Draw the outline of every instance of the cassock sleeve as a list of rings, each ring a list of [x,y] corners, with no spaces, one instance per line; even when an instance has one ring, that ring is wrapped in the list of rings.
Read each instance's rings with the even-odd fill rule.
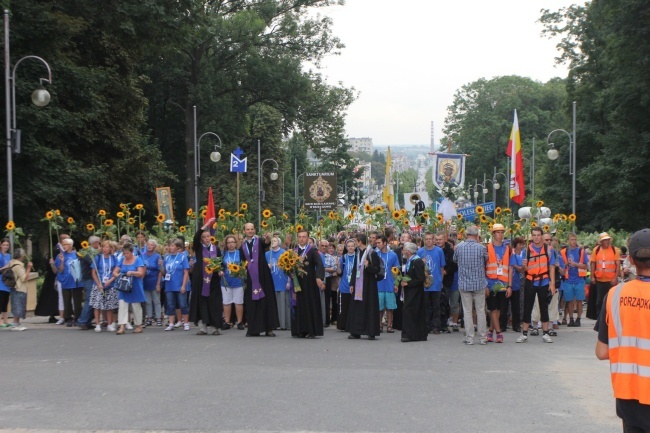
[[[412,261],[407,275],[412,279],[407,282],[407,288],[423,288],[425,280],[425,269],[423,260],[417,259]]]
[[[374,275],[378,273],[380,269],[380,265],[379,260],[381,260],[378,255],[375,251],[371,251],[368,262],[369,262],[369,267],[368,265],[367,271]]]

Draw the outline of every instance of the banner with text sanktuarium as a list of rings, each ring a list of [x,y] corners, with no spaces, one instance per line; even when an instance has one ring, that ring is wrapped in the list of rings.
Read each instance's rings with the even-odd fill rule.
[[[305,209],[314,210],[335,210],[337,206],[337,178],[333,171],[328,173],[305,173],[304,178],[304,205]]]

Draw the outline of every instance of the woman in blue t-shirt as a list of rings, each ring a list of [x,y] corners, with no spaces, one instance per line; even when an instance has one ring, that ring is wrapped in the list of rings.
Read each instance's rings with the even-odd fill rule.
[[[279,258],[285,251],[281,246],[280,238],[276,236],[271,239],[271,248],[265,254],[266,260],[270,269],[274,286],[275,293],[278,309],[278,316],[281,330],[285,330],[290,328],[291,320],[291,295],[289,291],[289,287],[288,277],[282,269],[278,265]]]
[[[239,330],[245,329],[243,322],[244,298],[243,282],[238,278],[233,277],[230,273],[227,267],[228,263],[232,263],[240,265],[242,261],[238,247],[237,239],[232,235],[227,235],[224,240],[225,248],[222,264],[223,269],[220,273],[221,279],[221,286],[224,312],[227,328],[234,326],[230,322],[232,315],[232,303],[234,303],[237,322],[236,325]]]
[[[355,263],[356,241],[352,239],[348,239],[346,242],[346,247],[347,253],[341,256],[337,273],[340,275],[340,280],[338,292],[338,307],[339,307],[337,323],[337,329],[343,331],[346,329],[347,319],[351,296],[350,289],[350,282]]]
[[[163,330],[168,331],[174,331],[175,311],[178,307],[181,311],[184,330],[190,331],[189,316],[189,307],[187,301],[186,290],[189,277],[189,265],[187,257],[184,250],[184,242],[180,239],[172,239],[169,244],[169,251],[164,260],[164,271],[166,303],[166,311],[169,321],[168,326]]]
[[[129,306],[133,308],[134,323],[135,327],[132,333],[140,333],[143,331],[142,326],[142,308],[141,303],[145,302],[145,298],[143,286],[143,278],[146,272],[144,263],[141,257],[134,255],[134,245],[130,243],[126,243],[123,247],[122,252],[123,256],[114,270],[113,274],[116,278],[122,273],[131,278],[132,288],[131,292],[126,292],[120,291],[118,295],[119,300],[118,321],[119,327],[116,334],[124,334],[126,325],[128,321]]]
[[[101,247],[101,253],[96,256],[92,268],[92,274],[94,282],[90,298],[90,306],[94,309],[95,321],[96,323],[95,332],[101,332],[101,312],[105,314],[108,324],[107,331],[114,332],[117,330],[114,323],[113,310],[119,307],[119,300],[117,291],[114,287],[115,275],[113,274],[114,270],[117,265],[117,260],[114,255],[114,249],[112,241],[104,240]]]
[[[156,252],[158,245],[157,240],[151,239],[146,242],[144,251],[140,254],[145,264],[146,270],[146,274],[144,278],[143,283],[146,301],[146,326],[151,326],[153,321],[156,321],[157,326],[162,326],[160,292],[161,294],[161,283],[163,272],[163,263],[161,255]]]
[[[0,328],[5,328],[11,326],[8,322],[8,313],[7,313],[10,294],[10,289],[3,283],[0,277],[0,310],[2,323]],[[11,259],[11,255],[8,252],[10,248],[10,243],[9,239],[5,238],[0,241],[0,269],[5,269]]]
[[[61,240],[61,253],[57,255],[56,260],[50,260],[50,264],[53,265],[53,270],[56,274],[56,277],[61,286],[64,306],[64,318],[67,326],[70,327],[74,325],[73,316],[75,321],[81,315],[83,287],[80,282],[81,276],[81,270],[79,261],[73,245],[74,241],[69,238]]]

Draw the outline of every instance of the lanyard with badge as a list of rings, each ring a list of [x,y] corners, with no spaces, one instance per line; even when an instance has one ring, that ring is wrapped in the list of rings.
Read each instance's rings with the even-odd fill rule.
[[[102,283],[106,283],[110,278],[111,270],[111,265],[112,257],[109,256],[108,260],[108,264],[107,266],[106,260],[104,256],[102,256]]]
[[[167,257],[165,265],[166,270],[166,274],[164,280],[166,281],[170,281],[171,279],[171,275],[175,272],[177,268],[179,263],[175,260],[178,258],[178,253],[177,253],[172,260],[171,255]]]
[[[495,246],[494,248],[495,254],[497,258],[497,276],[503,276],[504,274],[504,266],[502,263],[503,258],[503,253],[500,257],[497,251]],[[502,246],[503,249],[505,254],[505,248],[507,248],[506,246]]]

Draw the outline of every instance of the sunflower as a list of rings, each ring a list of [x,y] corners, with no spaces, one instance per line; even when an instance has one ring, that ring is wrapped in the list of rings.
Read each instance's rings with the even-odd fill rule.
[[[225,216],[226,214],[225,209],[221,208],[220,210],[219,208],[218,215],[221,216]]]
[[[352,205],[350,209],[352,212],[356,212],[358,210],[358,206],[356,205]]]
[[[221,230],[224,231],[227,229],[227,226],[222,224],[220,227]]]
[[[242,203],[240,207],[241,210],[243,211],[247,211],[248,209],[248,205],[246,203]]]
[[[483,214],[481,214],[480,217],[480,221],[483,223],[487,222],[488,220],[487,216]]]
[[[367,213],[371,212],[373,208],[372,207],[370,204],[366,203],[364,206],[364,211]]]
[[[393,267],[391,268],[391,272],[394,276],[398,276],[400,273],[400,269],[397,267]]]
[[[503,211],[503,213],[510,213],[513,211],[509,208],[504,208]]]
[[[515,230],[517,230],[517,231],[521,229],[521,225],[519,223],[515,223],[514,228],[515,226]]]
[[[206,266],[205,268],[205,272],[208,274],[212,274],[213,273],[215,269],[212,267]]]
[[[292,267],[296,265],[297,261],[295,258],[290,258],[289,261],[290,266],[292,266]]]
[[[13,221],[9,221],[6,225],[6,229],[10,231],[10,230],[14,230],[15,228],[16,227],[14,222]]]
[[[428,220],[430,216],[428,212],[423,212],[421,216],[423,216],[421,217]]]
[[[410,226],[409,220],[408,219],[404,219],[403,221],[403,225],[408,227],[409,226]]]
[[[215,230],[216,230],[218,226],[219,225],[215,222],[214,224],[213,222],[212,229]]]
[[[207,209],[203,209],[200,213],[201,217],[204,218],[206,217],[207,213]]]
[[[87,231],[92,232],[96,229],[95,228],[94,224],[90,223],[86,225],[86,227]]]
[[[328,213],[328,217],[331,221],[332,220],[336,219],[336,217],[333,211],[331,211]]]
[[[61,216],[61,211],[58,209],[56,209],[55,212],[57,216]]]
[[[457,219],[460,220],[464,219],[463,218],[463,215],[459,213],[457,215]]]
[[[484,214],[484,208],[481,206],[476,206],[475,211],[478,215]]]
[[[548,225],[544,225],[542,228],[544,232],[549,232],[550,228],[550,226]]]
[[[347,218],[350,220],[353,220],[354,219],[354,215],[355,214],[352,213],[348,214]]]
[[[488,226],[489,231],[491,232],[493,227],[493,223],[489,223]]]
[[[442,223],[444,220],[444,218],[442,214],[437,214],[437,219],[439,223]]]
[[[574,222],[576,221],[576,215],[574,214],[570,214],[568,217],[569,221]]]
[[[143,204],[137,204],[136,203],[135,210],[143,210],[144,208]]]
[[[134,225],[135,221],[135,219],[131,217],[129,219],[128,217],[128,222],[130,225]]]
[[[67,223],[71,225],[74,224],[75,221],[73,217],[68,217],[67,219]]]
[[[121,218],[120,219],[125,217],[125,214],[122,212],[117,212],[116,214],[117,218]]]
[[[229,263],[228,266],[228,268],[231,273],[235,273],[240,271],[240,266],[234,263]]]
[[[224,215],[219,215],[219,217],[218,217],[220,221],[224,221],[226,220],[226,216]]]
[[[231,234],[236,234],[238,233],[236,228],[232,228],[231,232],[233,233]]]
[[[562,213],[561,217],[563,221],[566,221],[568,219],[567,215],[563,214]]]
[[[52,211],[48,211],[45,216],[46,216],[47,219],[52,219],[54,217],[54,213]]]
[[[283,219],[286,220],[290,219],[289,218],[288,214],[284,213],[283,215]]]
[[[128,206],[126,204],[122,203],[119,206],[120,208],[124,210],[128,208]]]
[[[514,232],[513,229],[508,229],[508,232],[511,236]]]
[[[193,213],[193,209],[191,208],[189,208],[186,213],[187,216],[190,217],[191,217],[191,216]]]
[[[139,226],[140,230],[145,230],[145,226],[146,227],[144,223],[140,223]]]
[[[262,212],[262,216],[265,218],[270,218],[272,214],[271,210],[267,209],[264,209]]]
[[[394,210],[396,211],[393,211],[392,215],[393,219],[400,219],[401,215],[401,214],[398,210]]]
[[[107,227],[108,227],[112,226],[114,222],[113,221],[112,219],[107,219],[104,221],[104,225]]]
[[[531,227],[536,227],[538,226],[537,222],[533,221],[531,224]]]
[[[539,208],[543,206],[544,204],[545,203],[541,200],[539,200],[538,202],[537,200],[536,207],[538,207]]]
[[[400,211],[400,213],[402,216],[406,216],[408,213],[409,212],[405,209],[403,207]]]
[[[303,230],[304,226],[300,224],[298,224],[295,226],[296,232],[302,231],[300,230]]]
[[[503,212],[502,211],[501,207],[496,207],[494,213],[495,211],[495,215],[499,215]]]
[[[216,244],[217,242],[217,241],[216,237],[212,236],[211,235],[210,240],[211,244]]]
[[[559,214],[555,214],[553,218],[553,221],[556,222],[561,219],[561,216]]]
[[[264,219],[261,223],[261,227],[264,228],[268,228],[269,225],[267,221],[265,220]]]
[[[160,223],[164,222],[165,218],[165,215],[163,214],[159,214],[156,219]]]
[[[184,233],[186,232],[186,227],[184,226],[180,226],[179,228],[179,232]]]
[[[379,205],[375,208],[375,211],[379,212],[383,212],[384,210],[383,206]]]
[[[82,241],[80,245],[81,245],[82,249],[85,249],[89,247],[89,243],[86,241]]]
[[[101,216],[106,216],[106,211],[102,209],[100,210],[99,210],[98,214]]]

